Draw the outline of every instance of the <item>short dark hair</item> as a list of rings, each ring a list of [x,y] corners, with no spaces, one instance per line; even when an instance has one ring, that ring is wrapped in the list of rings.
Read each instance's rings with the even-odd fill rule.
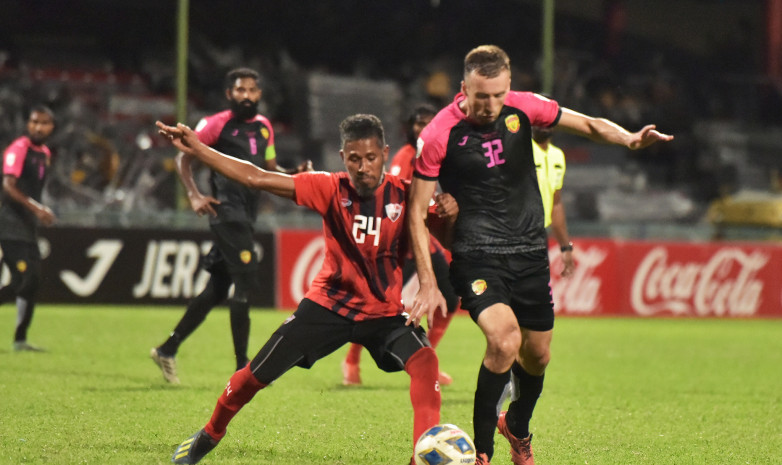
[[[416,138],[413,129],[414,124],[419,117],[426,116],[434,117],[438,111],[433,105],[426,103],[415,106],[413,110],[409,115],[406,121],[405,120],[407,142],[412,145],[416,145]]]
[[[39,113],[48,115],[51,119],[53,124],[56,126],[57,123],[55,115],[52,109],[48,106],[44,104],[34,104],[30,109],[27,115],[28,121],[33,113]]]
[[[236,80],[242,78],[253,78],[256,82],[260,81],[260,77],[259,73],[252,69],[244,67],[239,67],[241,68],[236,68],[229,71],[228,72],[225,77],[225,89],[229,90],[232,89]]]
[[[339,126],[341,142],[343,148],[347,142],[349,142],[376,137],[380,148],[385,147],[384,130],[381,120],[377,116],[369,114],[355,114],[344,119]]]
[[[465,55],[464,66],[464,73],[465,77],[474,71],[479,75],[484,77],[493,78],[497,76],[504,70],[510,71],[510,60],[506,52],[499,47],[494,45],[482,45],[473,49]]]

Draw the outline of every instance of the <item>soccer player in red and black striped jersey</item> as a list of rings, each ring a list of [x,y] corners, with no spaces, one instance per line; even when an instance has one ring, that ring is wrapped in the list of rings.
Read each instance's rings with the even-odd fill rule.
[[[554,320],[543,206],[536,176],[531,140],[531,126],[559,127],[598,142],[611,143],[638,149],[673,137],[659,133],[652,124],[632,133],[605,119],[593,118],[559,106],[556,102],[533,93],[510,91],[510,58],[498,47],[484,44],[466,54],[461,91],[450,105],[444,108],[423,131],[419,140],[415,174],[411,187],[409,227],[419,277],[420,289],[410,310],[410,319],[417,323],[424,314],[430,319],[436,308],[444,306],[444,299],[437,288],[429,253],[426,213],[436,182],[457,201],[460,211],[453,230],[451,280],[466,309],[486,336],[487,348],[479,373],[474,402],[474,438],[479,464],[488,464],[493,454],[495,427],[510,441],[513,464],[534,464],[530,442],[529,421],[543,385],[543,375],[550,358],[550,346]],[[500,399],[509,379],[513,380],[514,398],[506,413],[498,414]]]
[[[191,159],[179,153],[176,159],[177,170],[185,188],[193,211],[200,215],[208,214],[210,227],[214,236],[214,244],[200,265],[210,272],[210,278],[203,291],[189,302],[185,313],[166,341],[151,350],[150,356],[160,367],[165,379],[172,383],[180,383],[176,371],[176,355],[180,346],[204,320],[211,309],[228,298],[230,320],[237,371],[248,363],[247,351],[250,327],[249,300],[252,290],[256,285],[259,258],[253,243],[253,225],[257,216],[260,192],[253,190],[214,171],[210,173],[211,196],[201,193],[193,177]],[[195,131],[200,141],[220,151],[271,171],[290,173],[308,169],[308,161],[294,170],[287,170],[277,166],[273,127],[269,120],[257,111],[262,92],[259,86],[260,76],[256,71],[246,68],[237,68],[227,72],[225,80],[225,94],[231,108],[200,120]],[[229,289],[233,283],[234,291],[229,299]]]
[[[458,307],[459,299],[450,285],[448,275],[448,269],[451,258],[448,250],[444,248],[436,238],[432,237],[430,241],[430,251],[438,282],[438,286],[446,298],[448,314],[444,317],[436,316],[428,328],[427,335],[434,349],[436,348]],[[427,103],[415,107],[406,122],[407,130],[407,144],[398,150],[391,160],[389,172],[405,180],[410,181],[413,174],[416,150],[415,145],[421,132],[437,113],[436,109]],[[359,363],[362,346],[358,344],[351,344],[342,365],[343,379],[343,385],[352,385],[361,384]],[[407,253],[403,267],[403,282],[408,283],[415,273],[415,264],[411,252]],[[451,384],[452,378],[446,373],[441,370],[438,379],[441,386]],[[430,215],[430,221],[435,220],[438,215]],[[436,207],[432,206],[431,211]]]
[[[390,372],[405,370],[410,376],[410,396],[414,412],[413,443],[428,428],[439,423],[440,397],[438,381],[438,360],[424,332],[413,325],[408,325],[401,300],[402,278],[402,262],[406,249],[406,200],[408,184],[400,178],[384,173],[388,152],[381,121],[373,115],[353,115],[340,124],[341,154],[347,173],[306,172],[291,176],[264,170],[249,163],[226,156],[199,142],[196,134],[185,126],[170,127],[158,122],[159,129],[182,151],[198,158],[217,171],[248,186],[288,198],[321,214],[326,247],[324,264],[298,308],[275,332],[250,363],[232,376],[206,426],[179,446],[172,459],[176,463],[196,463],[221,440],[232,417],[257,393],[294,366],[309,368],[318,360],[349,342],[359,343],[368,349],[380,369]]]
[[[41,258],[37,240],[38,225],[50,226],[57,220],[51,209],[40,202],[51,159],[51,151],[44,143],[54,130],[54,115],[51,109],[41,104],[32,108],[26,126],[27,134],[17,139],[5,150],[2,161],[3,185],[0,200],[0,247],[3,251],[2,262],[8,266],[11,276],[11,282],[0,290],[0,304],[15,298],[18,314],[13,346],[15,351],[38,351],[42,349],[27,343],[27,333],[32,320],[40,277]]]

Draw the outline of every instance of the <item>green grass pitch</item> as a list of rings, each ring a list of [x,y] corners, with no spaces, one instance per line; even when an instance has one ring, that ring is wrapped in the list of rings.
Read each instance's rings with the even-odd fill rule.
[[[590,464],[782,464],[782,320],[562,318],[557,321],[545,388],[533,418],[534,446],[538,465]],[[38,306],[29,341],[47,347],[47,353],[15,353],[10,350],[16,310],[7,305],[0,307],[0,331],[7,339],[0,347],[0,464],[167,464],[177,444],[204,425],[233,368],[233,359],[227,310],[217,309],[182,347],[178,358],[181,386],[168,386],[147,353],[165,338],[184,311],[179,307]],[[366,352],[362,361],[362,387],[341,387],[340,363],[344,348],[307,370],[295,368],[255,397],[236,417],[221,444],[200,463],[209,464],[407,464],[411,453],[412,418],[406,373],[380,373]],[[456,317],[438,349],[441,367],[455,378],[454,384],[443,388],[442,419],[472,432],[472,397],[484,345],[483,336],[467,316]],[[255,352],[287,315],[281,311],[252,311],[251,353]],[[510,464],[507,442],[498,434],[494,464]]]

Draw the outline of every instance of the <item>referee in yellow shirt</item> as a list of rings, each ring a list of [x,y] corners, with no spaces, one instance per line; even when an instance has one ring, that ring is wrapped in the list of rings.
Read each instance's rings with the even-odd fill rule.
[[[569,238],[565,214],[564,205],[561,200],[561,195],[566,167],[565,158],[563,151],[551,143],[553,129],[534,126],[532,130],[532,144],[539,186],[544,207],[545,221],[545,227],[550,227],[553,234],[560,247],[562,254],[563,269],[561,273],[562,278],[572,275],[575,265],[573,258],[573,245]]]

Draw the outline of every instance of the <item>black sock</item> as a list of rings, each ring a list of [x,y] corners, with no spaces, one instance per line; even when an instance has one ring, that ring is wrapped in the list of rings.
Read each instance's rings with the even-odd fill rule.
[[[544,375],[538,376],[531,375],[524,370],[518,362],[514,362],[511,369],[515,400],[509,406],[506,416],[506,421],[509,431],[519,439],[523,439],[529,436],[529,425],[534,408],[543,388]]]
[[[35,304],[32,300],[21,297],[17,297],[16,301],[17,307],[17,323],[14,340],[16,342],[24,342],[27,338],[27,333],[31,323],[35,307]]]
[[[164,355],[169,356],[175,356],[181,343],[199,327],[213,307],[219,303],[219,299],[209,285],[204,291],[189,302],[185,313],[169,337],[163,344],[158,347],[159,351]]]
[[[246,300],[240,301],[232,299],[229,302],[231,328],[233,339],[234,349],[236,360],[238,370],[244,367],[249,361],[247,354],[250,327],[249,308],[249,304]]]
[[[499,407],[503,392],[509,380],[509,372],[497,374],[492,372],[481,363],[478,378],[477,387],[475,392],[473,421],[474,425],[474,441],[477,452],[486,454],[490,460],[493,455],[494,449],[494,437],[498,419]]]

